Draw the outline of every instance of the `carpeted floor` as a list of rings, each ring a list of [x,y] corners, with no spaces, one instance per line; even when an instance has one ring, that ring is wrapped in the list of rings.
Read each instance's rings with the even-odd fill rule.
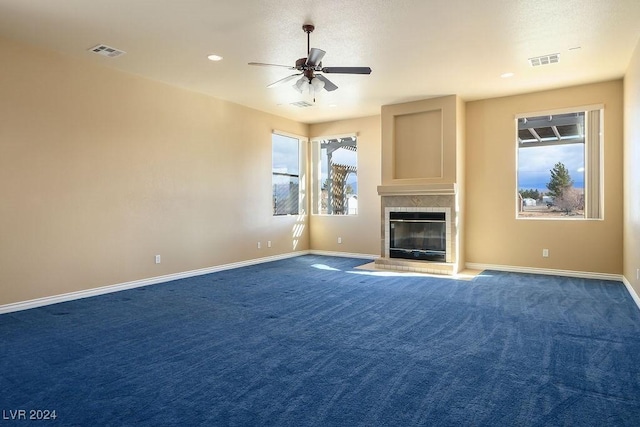
[[[7,419],[18,410],[56,410],[56,421],[33,421],[37,425],[121,426],[125,425],[374,426],[446,425],[485,426],[640,425],[640,312],[622,283],[606,281],[486,271],[471,281],[393,275],[355,269],[367,260],[313,256],[305,256],[29,310],[0,316],[0,424],[29,425],[29,421]]]

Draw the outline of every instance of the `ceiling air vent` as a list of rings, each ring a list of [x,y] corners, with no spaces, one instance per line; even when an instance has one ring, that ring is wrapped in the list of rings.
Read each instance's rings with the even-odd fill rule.
[[[119,50],[106,45],[100,44],[88,50],[102,56],[113,58],[120,56],[126,53],[125,51]]]
[[[314,105],[306,101],[297,101],[299,102],[294,102],[290,104],[301,108],[310,107]]]
[[[559,53],[553,53],[555,54],[550,54],[532,58],[529,58],[530,65],[535,67],[538,66],[551,64],[560,62],[559,61]]]

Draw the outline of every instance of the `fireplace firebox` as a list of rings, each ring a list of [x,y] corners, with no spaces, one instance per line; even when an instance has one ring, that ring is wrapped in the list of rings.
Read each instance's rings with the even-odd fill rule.
[[[407,259],[446,262],[446,218],[444,212],[389,212],[389,257]]]

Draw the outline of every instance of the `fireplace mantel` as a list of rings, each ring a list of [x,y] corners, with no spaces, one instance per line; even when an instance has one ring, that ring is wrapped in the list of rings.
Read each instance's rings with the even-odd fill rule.
[[[382,185],[377,187],[378,193],[381,196],[423,195],[427,196],[430,195],[456,195],[456,184],[452,183],[450,184],[439,184],[417,185]]]

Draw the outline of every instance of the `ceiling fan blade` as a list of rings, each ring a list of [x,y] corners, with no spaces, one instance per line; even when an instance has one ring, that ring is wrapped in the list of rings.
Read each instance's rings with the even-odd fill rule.
[[[322,81],[326,84],[324,84],[324,89],[330,92],[335,90],[339,87],[325,77],[321,75],[318,74],[314,77]]]
[[[370,67],[325,67],[320,70],[324,73],[332,73],[353,74],[370,74],[372,70]]]
[[[316,67],[315,66],[319,64],[326,53],[326,52],[320,49],[315,48],[311,48],[305,65],[312,66]]]
[[[296,69],[295,67],[284,65],[273,64],[263,63],[253,62],[249,62],[248,65],[261,66],[262,66],[281,67],[291,69]]]
[[[272,88],[286,83],[302,75],[302,73],[297,73],[299,74],[294,74],[274,82],[268,85],[267,88]]]

